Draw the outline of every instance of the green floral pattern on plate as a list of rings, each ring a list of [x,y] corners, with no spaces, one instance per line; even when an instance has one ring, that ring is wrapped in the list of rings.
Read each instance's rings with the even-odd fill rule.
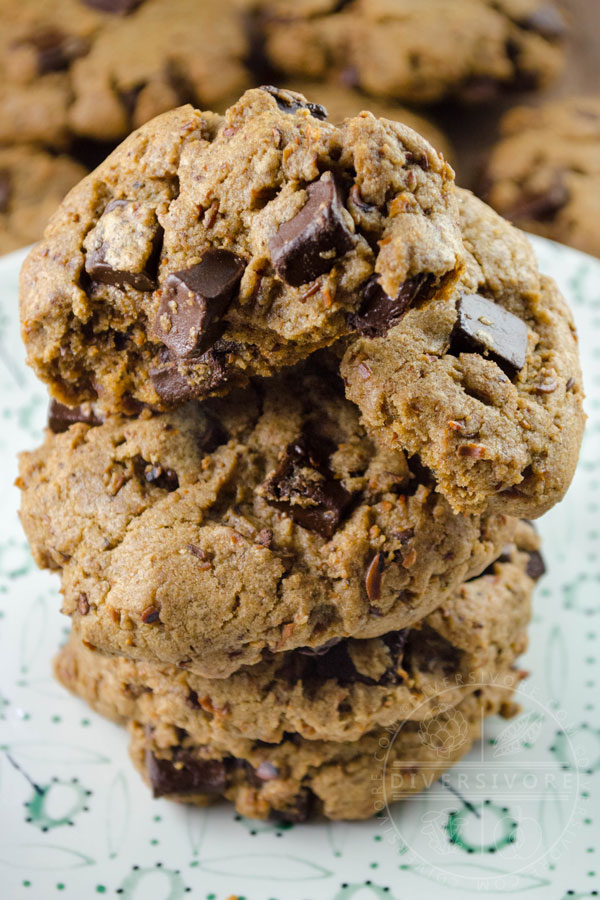
[[[114,896],[136,900],[178,900],[189,895],[204,900],[284,900],[394,900],[417,894],[421,900],[453,900],[486,892],[537,897],[590,897],[600,886],[600,728],[600,262],[541,239],[533,239],[542,269],[556,278],[573,305],[579,331],[590,415],[578,472],[568,498],[540,522],[549,572],[539,586],[530,647],[522,666],[532,672],[522,691],[523,716],[506,724],[497,719],[486,723],[485,738],[442,785],[368,823],[333,823],[287,827],[244,820],[225,804],[205,811],[153,800],[128,762],[126,734],[62,690],[51,678],[50,659],[68,628],[61,614],[57,580],[34,567],[17,519],[16,453],[39,442],[45,418],[46,394],[26,366],[18,332],[17,283],[23,252],[0,259],[0,708],[0,894],[12,900],[31,898]],[[527,779],[535,772],[544,773],[544,784],[534,791],[527,790]],[[482,794],[469,779],[482,770],[488,780]],[[510,787],[495,787],[494,774],[510,775]]]

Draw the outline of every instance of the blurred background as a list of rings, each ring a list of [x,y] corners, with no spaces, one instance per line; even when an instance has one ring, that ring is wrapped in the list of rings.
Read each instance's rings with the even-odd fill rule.
[[[269,83],[301,91],[312,101],[325,105],[333,122],[365,109],[401,121],[420,131],[454,166],[459,184],[468,187],[521,227],[600,256],[600,229],[596,226],[600,203],[600,0],[304,0],[0,0],[0,255],[35,241],[64,194],[133,130],[153,116],[185,102],[222,112],[247,86]]]

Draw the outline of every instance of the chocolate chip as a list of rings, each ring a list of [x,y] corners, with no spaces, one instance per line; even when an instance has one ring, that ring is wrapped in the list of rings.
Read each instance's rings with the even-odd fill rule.
[[[90,233],[85,262],[85,270],[92,280],[104,284],[120,286],[127,284],[140,291],[152,291],[156,286],[156,273],[162,230],[157,224],[154,211],[143,207],[135,201],[116,199],[108,203],[94,231]],[[132,256],[137,259],[136,265],[132,265]]]
[[[154,326],[157,336],[177,358],[187,358],[199,356],[211,346],[219,336],[216,325],[228,307],[240,282],[245,266],[244,260],[227,250],[210,248],[203,255],[199,263],[188,269],[170,273],[161,291],[161,301]]]
[[[181,375],[175,362],[172,362],[163,367],[150,367],[149,372],[150,378],[158,396],[168,405],[179,405],[195,397],[195,392],[194,388],[183,375]]]
[[[4,168],[0,170],[0,213],[5,213],[8,211],[12,189],[12,182],[11,175],[8,169]]]
[[[85,4],[100,11],[113,14],[124,15],[130,12],[139,6],[143,0],[84,0]]]
[[[519,20],[518,24],[524,29],[534,31],[541,35],[548,40],[554,40],[559,39],[565,36],[567,32],[567,28],[565,20],[560,11],[552,4],[544,4],[533,11],[525,18]]]
[[[147,624],[151,624],[159,620],[160,611],[157,607],[153,605],[148,605],[143,611],[141,615],[141,619],[143,623]]]
[[[543,575],[545,574],[547,570],[543,557],[539,551],[529,551],[529,557],[526,568],[526,574],[531,578],[536,581]]]
[[[179,794],[203,794],[222,795],[226,786],[226,771],[225,764],[218,760],[204,760],[194,758],[192,754],[186,751],[178,751],[174,753],[173,761],[156,757],[151,751],[146,750],[146,770],[153,789],[153,794],[155,798],[168,795]]]
[[[354,238],[342,215],[343,205],[339,190],[332,172],[325,172],[319,180],[307,186],[308,200],[299,212],[291,219],[281,224],[269,243],[273,265],[278,276],[291,286],[298,286],[310,281],[327,272],[334,266],[338,258],[348,252],[354,246]]]
[[[90,426],[97,426],[102,424],[103,420],[93,412],[92,408],[86,407],[69,407],[61,403],[54,399],[51,399],[48,412],[48,427],[54,434],[66,432],[71,425],[79,422],[84,423]]]
[[[415,302],[427,299],[430,295],[434,277],[429,274],[419,274],[408,279],[402,284],[395,298],[389,297],[383,290],[376,275],[372,276],[367,282],[363,291],[363,301],[358,313],[349,317],[349,326],[363,335],[370,337],[380,337],[385,335],[389,329],[395,326]]]
[[[354,498],[333,475],[329,467],[326,446],[313,437],[305,433],[289,444],[275,472],[264,485],[263,493],[268,503],[286,512],[296,523],[328,540],[332,537]]]
[[[26,42],[34,48],[37,54],[38,71],[40,75],[55,71],[59,71],[67,68],[73,60],[85,54],[89,49],[89,42],[77,36],[67,34],[57,29],[47,28],[38,31],[28,36]]]
[[[313,117],[322,120],[326,120],[328,115],[325,107],[321,105],[310,102],[300,98],[298,94],[269,85],[264,85],[259,88],[273,96],[279,109],[285,113],[291,114],[300,109],[307,109]]]
[[[171,492],[177,490],[179,486],[179,480],[177,474],[174,470],[157,465],[147,464],[144,471],[144,477],[145,481],[157,487]]]
[[[525,365],[527,347],[528,332],[526,324],[520,319],[501,306],[479,295],[464,295],[457,303],[458,316],[450,338],[450,352],[456,355],[463,353],[478,353],[494,361],[510,378]]]
[[[86,593],[81,593],[78,598],[77,603],[77,608],[80,615],[85,616],[89,613],[90,605]]]
[[[310,816],[314,799],[313,793],[304,787],[299,794],[285,808],[279,809],[272,809],[270,813],[270,818],[276,821],[288,824],[300,824],[307,821]]]
[[[375,603],[381,598],[381,589],[382,577],[385,567],[385,555],[380,550],[372,559],[368,567],[365,579],[365,586],[368,598],[371,603]]]

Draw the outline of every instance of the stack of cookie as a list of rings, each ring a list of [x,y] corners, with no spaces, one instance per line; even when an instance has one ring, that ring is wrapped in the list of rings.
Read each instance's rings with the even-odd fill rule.
[[[511,695],[522,674],[514,663],[526,645],[532,587],[543,571],[537,535],[529,522],[561,499],[573,475],[583,428],[582,387],[572,318],[554,283],[540,274],[526,239],[479,200],[454,186],[451,167],[422,137],[404,125],[364,113],[335,127],[323,107],[296,93],[268,87],[249,91],[222,116],[184,107],[162,115],[133,134],[68,196],[21,272],[21,315],[29,362],[54,395],[45,443],[21,459],[22,521],[38,565],[61,571],[64,611],[73,618],[72,636],[57,658],[56,676],[100,712],[129,726],[133,760],[157,795],[202,804],[225,795],[243,815],[299,821],[315,810],[331,818],[364,818],[375,813],[373,785],[401,775],[402,793],[418,791],[468,750],[487,714],[515,712]]]

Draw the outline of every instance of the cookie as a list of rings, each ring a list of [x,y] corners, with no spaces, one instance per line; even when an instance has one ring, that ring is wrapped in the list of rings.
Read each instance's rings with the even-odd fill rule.
[[[431,103],[452,97],[465,101],[488,102],[507,90],[539,88],[550,82],[563,67],[566,24],[556,4],[541,0],[360,0],[341,3],[336,0],[258,0],[253,4],[263,33],[264,52],[270,64],[286,76],[313,79],[336,78],[375,96],[390,97],[409,103]]]
[[[492,152],[486,170],[483,187],[485,196],[490,204],[520,227],[572,246],[585,252],[600,256],[600,240],[597,227],[597,211],[600,204],[600,98],[596,96],[562,99],[536,108],[522,107],[510,110],[502,119],[500,140]]]
[[[0,147],[0,255],[31,243],[40,238],[48,220],[66,194],[86,173],[85,168],[67,155],[54,156],[42,150],[28,146]]]
[[[310,100],[325,107],[329,120],[335,123],[341,123],[344,119],[358,115],[362,110],[367,110],[377,117],[401,122],[420,134],[439,152],[452,163],[453,153],[448,138],[435,123],[423,115],[389,100],[374,98],[355,89],[333,81],[323,82],[298,80],[284,86],[288,89],[301,93]]]
[[[367,428],[384,446],[406,451],[431,470],[441,491],[457,512],[475,512],[491,505],[513,515],[537,517],[562,498],[571,480],[577,460],[585,418],[582,407],[583,394],[575,331],[571,313],[553,281],[539,274],[534,254],[525,236],[467,191],[459,191],[460,222],[467,255],[466,267],[450,301],[434,302],[410,311],[399,326],[388,329],[375,304],[371,321],[359,326],[365,335],[349,344],[341,365],[348,397],[360,406]]]
[[[226,397],[155,416],[111,417],[102,425],[78,423],[59,434],[48,433],[44,446],[21,457],[22,521],[38,565],[62,570],[64,611],[76,619],[82,639],[104,651],[148,661],[180,665],[205,677],[219,677],[260,661],[264,653],[303,647],[321,647],[331,639],[350,636],[368,638],[412,625],[442,603],[465,580],[483,571],[514,532],[515,522],[503,514],[456,517],[423,468],[412,466],[402,453],[377,448],[361,425],[356,407],[344,399],[343,386],[331,361],[313,357],[307,364]],[[55,410],[51,423],[58,432],[68,425]],[[90,410],[81,413],[90,422]]]
[[[63,0],[59,4],[46,0],[8,0],[3,5],[3,19],[0,37],[0,142],[38,141],[47,146],[64,146],[75,136],[105,141],[118,140],[155,115],[188,101],[211,108],[238,93],[249,83],[244,61],[249,44],[235,3],[218,0],[169,0],[168,13],[162,0]]]
[[[107,656],[92,650],[81,641],[76,627],[55,661],[55,674],[62,684],[102,714],[147,722],[167,719],[186,731],[197,744],[207,744],[227,733],[228,740],[258,740],[276,743],[292,732],[310,740],[351,741],[376,728],[390,726],[400,720],[425,720],[460,702],[480,684],[494,681],[511,668],[517,656],[526,648],[532,584],[543,568],[537,538],[530,526],[522,523],[515,538],[520,546],[509,545],[488,572],[466,583],[440,607],[411,629],[391,632],[381,638],[333,640],[319,650],[300,649],[269,655],[260,663],[242,669],[225,679],[203,679],[180,669]]]
[[[463,700],[457,707],[423,723],[409,721],[402,724],[395,734],[388,729],[376,729],[354,742],[310,741],[291,735],[278,744],[253,743],[232,753],[226,746],[198,745],[186,733],[167,721],[129,724],[131,759],[157,797],[204,806],[222,797],[233,803],[242,816],[259,819],[271,818],[286,822],[301,822],[313,816],[322,815],[333,820],[369,819],[380,810],[385,796],[390,802],[423,790],[468,752],[473,743],[480,735],[484,717],[498,713],[508,718],[517,711],[511,695],[523,673],[508,673],[497,686],[483,687]]]
[[[364,113],[337,126],[324,121],[324,111],[300,95],[267,87],[248,91],[222,118],[186,107],[162,115],[129,137],[100,167],[71,192],[45,233],[45,238],[26,260],[21,274],[21,317],[29,363],[61,402],[73,405],[96,399],[105,410],[123,411],[131,399],[160,410],[241,385],[253,374],[268,375],[335,341],[353,327],[350,320],[374,295],[389,304],[395,322],[408,307],[433,295],[445,297],[461,271],[463,251],[457,224],[452,170],[424,139],[405,126]]]

